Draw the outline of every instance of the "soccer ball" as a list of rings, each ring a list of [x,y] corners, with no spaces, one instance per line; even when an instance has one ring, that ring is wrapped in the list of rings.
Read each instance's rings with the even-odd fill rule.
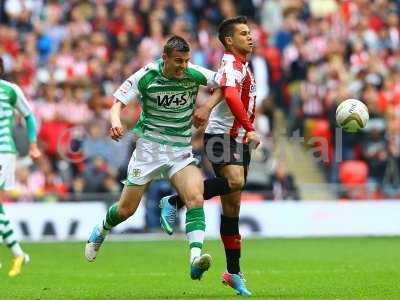
[[[347,132],[354,133],[365,127],[369,119],[368,109],[364,103],[358,100],[354,99],[348,99],[342,102],[341,102],[336,111],[336,120],[337,124]]]

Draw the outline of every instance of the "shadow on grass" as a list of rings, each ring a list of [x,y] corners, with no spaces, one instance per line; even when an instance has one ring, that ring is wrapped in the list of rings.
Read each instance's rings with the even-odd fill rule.
[[[235,299],[237,300],[243,298],[236,295],[229,294],[229,295],[220,293],[222,294],[206,295],[198,295],[188,294],[169,296],[156,297],[152,296],[145,296],[134,299],[150,299],[154,300],[159,299],[165,299],[170,300],[175,299],[179,300],[180,299],[188,299],[192,300],[209,299]],[[259,295],[255,295],[251,296],[252,300],[253,298],[260,299],[270,299],[272,295],[262,294],[263,295],[257,294]],[[288,299],[293,299],[293,295],[287,295]],[[273,299],[276,296],[272,296]]]

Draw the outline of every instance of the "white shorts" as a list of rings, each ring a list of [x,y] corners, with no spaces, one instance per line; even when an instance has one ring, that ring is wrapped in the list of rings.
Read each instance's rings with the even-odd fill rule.
[[[151,141],[143,138],[139,138],[136,144],[136,148],[132,155],[128,166],[127,177],[126,181],[124,183],[127,185],[143,185],[155,179],[164,178],[166,177],[171,178],[176,173],[192,163],[196,163],[198,161],[193,157],[192,146],[185,147],[181,147],[166,145]]]
[[[16,160],[16,154],[10,153],[0,153],[0,190],[10,190],[15,188],[15,180]]]

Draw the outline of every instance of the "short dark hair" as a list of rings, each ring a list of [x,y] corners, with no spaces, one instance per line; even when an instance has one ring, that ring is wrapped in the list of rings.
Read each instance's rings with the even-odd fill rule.
[[[173,36],[169,38],[164,46],[164,48],[163,52],[169,55],[175,50],[181,52],[188,52],[190,51],[190,47],[187,41],[183,38],[179,36],[175,35],[173,35]]]
[[[218,27],[218,37],[222,44],[226,47],[226,43],[225,38],[233,36],[235,25],[240,24],[247,24],[247,18],[244,16],[237,16],[237,17],[225,19],[221,23]]]

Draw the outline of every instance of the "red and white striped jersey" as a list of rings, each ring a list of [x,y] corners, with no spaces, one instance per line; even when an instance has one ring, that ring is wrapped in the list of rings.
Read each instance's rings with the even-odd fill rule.
[[[248,63],[235,56],[231,53],[225,52],[222,59],[221,64],[216,76],[216,80],[221,88],[228,87],[232,87],[236,88],[239,94],[245,110],[251,122],[254,124],[256,99],[256,84],[252,73],[249,67]],[[219,104],[215,106],[211,113],[207,128],[205,132],[211,134],[230,134],[237,142],[242,143],[246,132],[245,130],[235,118],[230,109],[227,103],[223,100]]]

